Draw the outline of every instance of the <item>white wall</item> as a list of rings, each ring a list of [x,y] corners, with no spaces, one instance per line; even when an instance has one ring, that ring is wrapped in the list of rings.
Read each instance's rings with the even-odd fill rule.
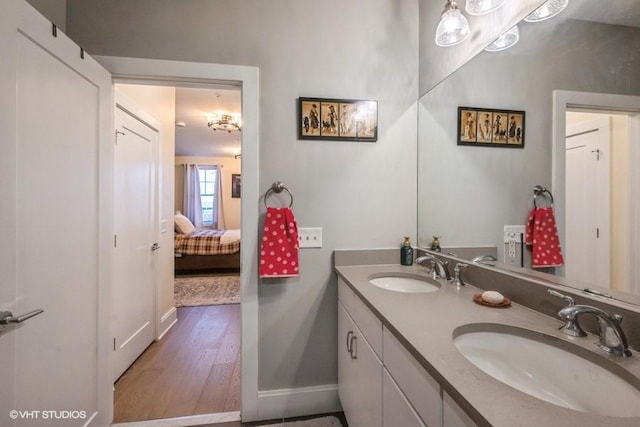
[[[275,180],[283,181],[295,196],[294,210],[299,226],[323,227],[323,248],[301,250],[301,277],[267,282],[250,278],[259,288],[259,390],[271,390],[337,383],[337,281],[332,266],[332,252],[337,248],[399,247],[405,234],[415,239],[416,219],[416,98],[418,91],[418,0],[328,0],[321,2],[306,0],[221,0],[199,1],[149,0],[68,0],[67,26],[72,37],[91,54],[152,58],[256,66],[260,68],[260,187],[263,195]],[[296,98],[311,97],[370,99],[379,101],[379,137],[376,143],[296,140]],[[258,203],[262,210],[262,200],[242,200],[242,203]]]
[[[161,221],[165,221],[166,232],[160,234],[160,248],[158,252],[160,269],[159,274],[159,314],[163,315],[171,310],[174,306],[174,283],[173,279],[174,271],[173,235],[174,199],[174,184],[175,128],[175,88],[167,87],[121,84],[116,84],[116,90],[124,94],[161,123],[162,131],[162,138],[160,150],[161,161],[160,172],[161,179],[160,186]]]
[[[183,183],[184,183],[181,165],[187,164],[210,165],[222,165],[223,177],[223,206],[225,218],[225,229],[240,229],[241,211],[241,198],[232,198],[231,189],[233,174],[241,174],[241,160],[227,157],[189,157],[177,156],[175,159],[175,209],[184,212],[183,203],[183,196],[184,192]]]

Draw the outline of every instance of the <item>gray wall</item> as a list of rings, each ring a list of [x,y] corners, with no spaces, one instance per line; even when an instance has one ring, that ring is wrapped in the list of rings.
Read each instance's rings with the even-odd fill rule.
[[[265,0],[68,0],[68,34],[91,54],[150,58],[258,66],[260,70],[260,187],[264,193],[275,180],[282,180],[295,195],[294,209],[300,227],[323,227],[323,249],[301,249],[301,276],[297,278],[259,284],[259,390],[265,390],[335,383],[337,379],[336,345],[337,313],[337,282],[332,270],[332,251],[337,248],[399,247],[403,235],[416,236],[416,150],[417,128],[416,96],[418,89],[418,0],[343,1]],[[379,137],[376,143],[300,141],[296,138],[296,99],[300,96],[378,100],[379,104]],[[243,203],[262,203],[257,200],[243,200]]]
[[[27,0],[32,6],[64,32],[66,32],[66,0]]]
[[[530,208],[533,185],[539,184],[551,189],[552,145],[552,90],[588,91],[621,94],[640,94],[640,29],[574,20],[550,20],[542,23],[520,25],[521,40],[514,48],[498,53],[485,52],[477,56],[422,98],[419,103],[419,241],[423,246],[429,243],[432,235],[443,235],[442,244],[447,246],[482,245],[498,245],[501,260],[503,225],[524,225]],[[457,106],[526,110],[525,149],[456,146]]]

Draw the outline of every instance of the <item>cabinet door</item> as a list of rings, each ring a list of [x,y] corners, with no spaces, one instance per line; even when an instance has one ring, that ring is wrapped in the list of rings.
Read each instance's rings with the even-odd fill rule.
[[[421,418],[430,427],[442,427],[442,404],[441,389],[438,383],[394,336],[386,327],[383,336],[383,361],[386,369],[403,392]]]
[[[425,427],[425,425],[405,397],[386,369],[383,369],[383,427]]]
[[[443,427],[476,427],[476,424],[471,419],[453,400],[446,392],[443,392]]]
[[[382,364],[340,302],[338,308],[338,385],[339,395],[344,412],[350,427],[382,427]]]

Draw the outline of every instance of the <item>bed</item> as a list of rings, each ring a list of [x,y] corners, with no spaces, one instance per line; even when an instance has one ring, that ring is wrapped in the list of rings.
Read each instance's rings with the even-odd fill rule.
[[[176,224],[174,238],[175,272],[184,274],[189,273],[222,270],[240,270],[240,230],[228,230],[196,229],[179,223],[182,218],[176,218]]]

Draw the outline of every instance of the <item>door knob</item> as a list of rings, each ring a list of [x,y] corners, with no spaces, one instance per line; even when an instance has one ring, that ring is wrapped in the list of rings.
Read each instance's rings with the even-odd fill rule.
[[[156,250],[160,249],[160,247],[158,243],[157,242],[152,244],[151,249],[152,251],[156,251]]]
[[[38,309],[25,314],[20,316],[14,317],[12,311],[0,311],[0,325],[6,325],[14,323],[21,323],[24,321],[42,313],[44,310],[42,309]]]

